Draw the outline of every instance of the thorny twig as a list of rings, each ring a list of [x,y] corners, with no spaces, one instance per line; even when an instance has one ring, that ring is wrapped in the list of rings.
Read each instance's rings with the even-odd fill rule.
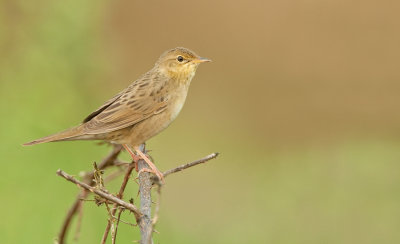
[[[156,177],[151,177],[150,173],[144,172],[139,175],[139,181],[140,193],[145,192],[146,200],[143,199],[143,195],[141,195],[141,204],[143,201],[146,207],[141,206],[140,210],[134,206],[132,200],[128,203],[122,200],[123,193],[132,171],[134,167],[134,163],[128,163],[118,160],[117,157],[121,150],[117,145],[108,157],[104,159],[95,172],[85,173],[85,183],[77,180],[75,178],[60,170],[56,171],[58,175],[78,185],[83,188],[68,213],[64,222],[63,227],[59,235],[58,244],[64,244],[65,235],[71,222],[72,218],[80,208],[83,200],[85,200],[89,193],[92,192],[105,199],[107,205],[107,200],[114,203],[111,211],[109,208],[110,217],[103,238],[105,242],[111,226],[116,219],[115,229],[112,234],[112,243],[115,244],[118,224],[120,222],[134,226],[138,226],[127,222],[120,219],[122,212],[127,209],[134,213],[136,221],[139,225],[141,229],[142,237],[141,244],[151,244],[152,240],[151,236],[153,231],[159,233],[154,229],[159,217],[158,213],[160,208],[161,189],[162,185],[157,181]],[[123,172],[122,168],[125,168],[125,176],[119,192],[116,197],[109,193],[104,189],[93,187],[95,184],[93,180],[98,172],[110,166],[117,166],[122,171],[118,171],[107,177],[105,181],[111,180],[115,178]],[[217,157],[219,153],[213,153],[203,158],[177,167],[164,172],[165,177],[169,175],[208,161]],[[157,192],[158,198],[155,204],[154,215],[151,220],[151,188],[154,183],[158,183]],[[139,169],[147,166],[143,160],[139,160]],[[119,208],[118,217],[114,215]],[[145,152],[144,145],[141,151]],[[141,175],[144,176],[141,181]],[[147,186],[143,189],[144,184]]]
[[[88,195],[90,191],[84,190],[82,190],[77,196],[74,202],[68,212],[66,216],[61,229],[58,235],[58,243],[60,244],[64,244],[65,242],[65,238],[73,217],[81,207],[82,203],[81,199],[85,199]],[[117,158],[121,151],[122,147],[122,146],[118,145],[114,145],[113,149],[109,155],[99,164],[99,169],[102,170],[112,165]],[[85,182],[91,185],[94,185],[93,178],[95,173],[91,172],[86,174],[85,175],[86,180]]]
[[[135,227],[137,226],[137,224],[133,224],[128,222],[121,219],[119,219],[119,222],[123,223],[130,226]],[[112,215],[113,219],[117,219],[117,217],[113,216]],[[122,209],[121,209],[122,211],[124,210]]]
[[[112,244],[115,244],[116,240],[117,233],[118,227],[120,220],[120,219],[123,209],[120,209],[118,213],[118,218],[117,216],[116,222],[114,234],[112,238]]]
[[[136,218],[139,219],[142,215],[142,214],[138,208],[132,204],[124,201],[102,190],[97,189],[94,187],[92,187],[85,183],[79,181],[70,175],[59,169],[56,174],[62,177],[69,181],[78,185],[89,191],[94,193],[103,198],[119,205],[133,212],[134,213]]]
[[[118,194],[117,195],[118,198],[122,199],[123,195],[124,192],[129,179],[132,171],[135,167],[135,163],[134,162],[130,164],[126,170],[124,179],[121,186]],[[103,235],[101,243],[105,243],[111,226],[113,222],[114,221],[110,218],[108,221],[105,231]],[[116,211],[117,211],[117,204],[114,204],[113,209],[111,212],[111,216],[114,216]]]
[[[139,176],[139,182],[141,209],[143,216],[139,221],[139,225],[141,233],[141,244],[153,244],[152,235],[155,226],[158,220],[158,214],[160,203],[161,190],[162,184],[158,181],[158,177],[150,177],[149,173],[144,173]],[[163,173],[164,177],[169,175],[183,170],[208,161],[218,156],[218,153],[213,153],[201,159],[188,163],[167,171]],[[157,194],[158,192],[158,200],[155,207],[155,213],[153,219],[151,219],[151,188],[154,182],[158,184]],[[148,165],[143,162],[141,165],[139,160],[139,170],[140,170]],[[142,152],[145,153],[144,147],[142,147]]]
[[[216,158],[219,154],[220,153],[213,153],[201,159],[191,162],[163,172],[164,177],[168,176],[169,175],[183,170],[197,165],[203,163],[204,163],[212,159]]]

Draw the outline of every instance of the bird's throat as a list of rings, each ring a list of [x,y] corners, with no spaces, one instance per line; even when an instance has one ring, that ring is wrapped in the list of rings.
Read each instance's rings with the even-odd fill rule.
[[[186,71],[176,72],[169,72],[169,75],[171,79],[177,83],[177,85],[182,86],[182,85],[186,86],[190,84],[191,81],[195,74],[195,70],[184,70]]]

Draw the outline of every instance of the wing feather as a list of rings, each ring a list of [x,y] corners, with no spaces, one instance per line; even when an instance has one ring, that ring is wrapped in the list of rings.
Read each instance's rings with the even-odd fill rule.
[[[112,98],[107,101],[100,107],[96,110],[87,116],[83,121],[83,123],[85,123],[89,121],[93,118],[95,117],[110,106],[112,104],[126,91],[124,90],[116,95]]]
[[[107,102],[101,107],[86,118],[84,125],[84,134],[97,134],[110,132],[128,127],[140,122],[154,115],[163,112],[168,106],[166,95],[163,91],[165,86],[165,79],[161,79],[158,77],[152,77],[151,72],[147,72],[144,76],[133,83],[123,91]],[[157,78],[156,83],[153,79]]]

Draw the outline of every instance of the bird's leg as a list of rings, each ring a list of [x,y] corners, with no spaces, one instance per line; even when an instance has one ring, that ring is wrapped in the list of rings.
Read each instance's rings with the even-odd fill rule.
[[[131,156],[134,162],[134,164],[136,172],[138,172],[138,162],[141,158],[141,156],[136,155],[126,144],[122,144],[123,146],[128,152]]]
[[[137,153],[138,153],[141,158],[142,159],[148,164],[151,169],[142,169],[139,171],[139,175],[142,172],[149,172],[153,173],[160,179],[163,184],[164,182],[164,178],[162,172],[160,172],[157,168],[146,155],[142,152],[141,152],[139,147],[137,146],[135,147],[134,148]]]

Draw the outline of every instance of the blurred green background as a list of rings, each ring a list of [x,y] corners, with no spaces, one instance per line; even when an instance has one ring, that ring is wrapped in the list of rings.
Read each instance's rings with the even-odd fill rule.
[[[2,172],[0,179],[1,213],[0,235],[3,243],[53,243],[67,210],[79,189],[54,174],[58,168],[76,175],[83,170],[90,170],[93,161],[100,161],[111,149],[106,146],[99,146],[94,142],[74,142],[52,143],[22,148],[22,143],[74,126],[106,100],[121,90],[149,69],[164,50],[182,45],[214,61],[200,67],[192,84],[185,107],[176,121],[165,131],[147,143],[160,170],[165,170],[216,151],[222,153],[218,159],[168,178],[163,193],[156,243],[400,243],[400,95],[400,32],[399,1],[393,1],[296,0],[278,1],[82,1],[22,1],[0,0],[0,124]],[[86,202],[79,243],[99,243],[106,224],[107,215],[105,209]],[[128,243],[139,238],[138,230],[120,224],[118,243]],[[137,185],[131,181],[128,195],[136,197]],[[108,187],[116,190],[121,178]],[[122,219],[132,221],[132,216],[125,214]],[[68,239],[73,242],[73,228]],[[129,159],[125,152],[122,158]]]

